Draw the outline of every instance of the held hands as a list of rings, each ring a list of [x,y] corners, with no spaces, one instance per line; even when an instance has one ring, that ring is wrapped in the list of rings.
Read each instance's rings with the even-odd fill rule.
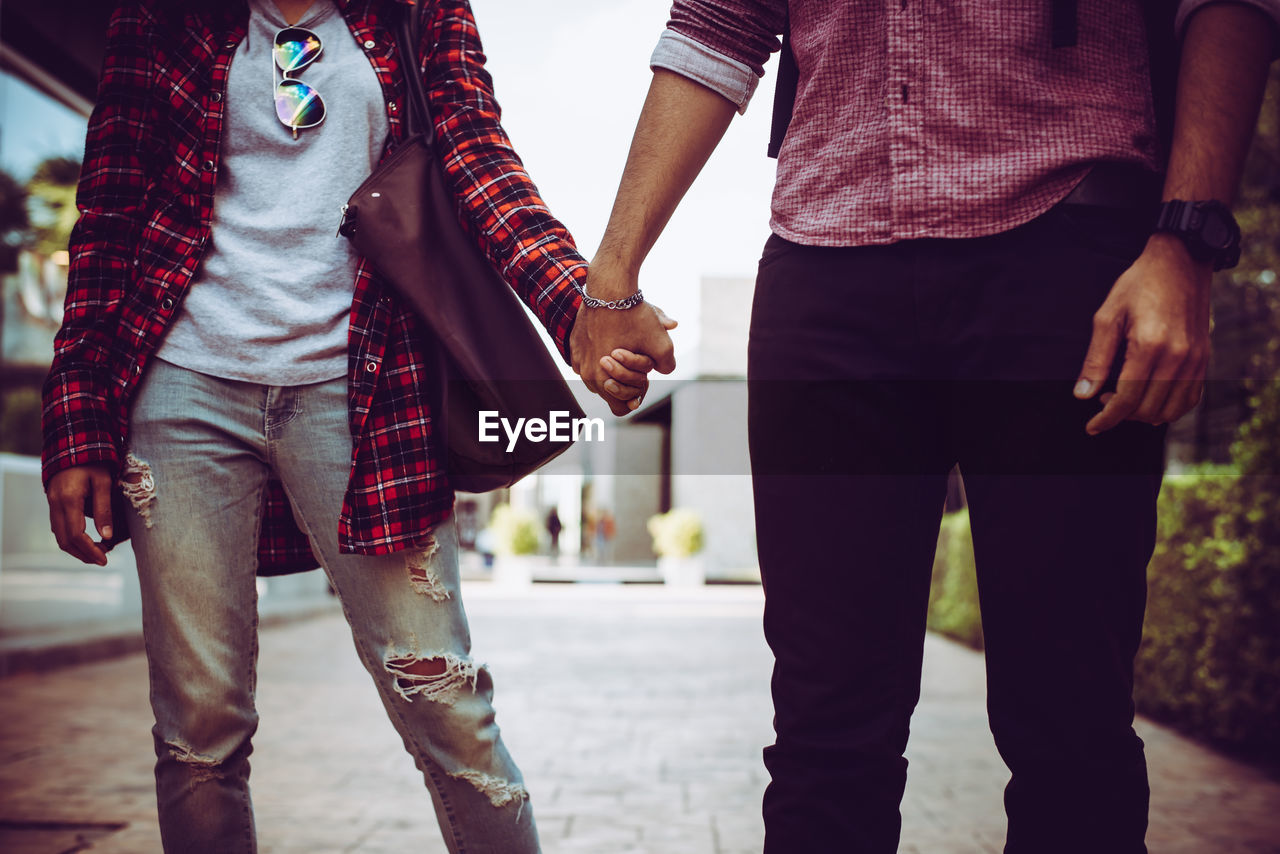
[[[1122,339],[1126,350],[1114,393],[1102,394],[1103,409],[1086,424],[1086,431],[1094,436],[1127,419],[1157,424],[1175,421],[1198,403],[1202,394],[1209,353],[1211,268],[1208,263],[1195,262],[1177,237],[1159,232],[1150,238],[1143,253],[1118,279],[1103,304],[1095,314],[1093,334],[1074,393],[1080,399],[1092,398],[1104,384]]]
[[[62,470],[50,479],[47,491],[51,527],[59,548],[84,562],[104,566],[108,562],[101,542],[95,543],[85,529],[85,514],[86,498],[90,500],[96,530],[104,542],[112,538],[111,500],[112,479],[109,467],[97,465],[84,465]]]
[[[622,310],[580,307],[570,337],[571,364],[588,389],[602,397],[615,415],[623,415],[639,407],[648,387],[648,372],[655,369],[664,374],[671,373],[675,367],[674,349],[668,331],[678,325],[656,306],[644,301],[633,308]],[[591,287],[592,296],[604,297]],[[594,285],[597,279],[593,276],[590,282]]]

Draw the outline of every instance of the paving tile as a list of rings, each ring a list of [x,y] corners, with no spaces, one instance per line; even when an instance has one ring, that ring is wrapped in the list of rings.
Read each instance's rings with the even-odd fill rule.
[[[523,771],[547,854],[744,854],[759,852],[764,830],[758,807],[767,781],[760,750],[772,740],[768,652],[760,632],[760,592],[749,588],[709,588],[701,591],[571,586],[514,591],[473,584],[465,589],[476,657],[490,664],[504,737]],[[339,616],[324,616],[263,631],[252,786],[263,854],[446,852],[423,781],[387,720]],[[0,682],[0,821],[122,822],[124,829],[93,841],[94,854],[153,854],[158,851],[145,660],[133,656],[41,674],[22,674]],[[902,848],[904,854],[997,854],[1003,845],[1002,790],[1008,778],[986,727],[982,657],[945,641],[929,638],[922,698],[912,726]],[[1151,850],[1155,854],[1280,854],[1280,783],[1156,725],[1140,722],[1152,775]],[[32,854],[66,850],[53,844]]]

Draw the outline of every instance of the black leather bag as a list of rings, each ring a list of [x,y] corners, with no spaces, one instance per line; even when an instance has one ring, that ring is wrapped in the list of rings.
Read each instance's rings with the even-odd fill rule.
[[[460,225],[457,201],[432,150],[432,124],[415,53],[417,15],[407,9],[401,18],[397,41],[407,86],[408,122],[406,137],[349,198],[340,231],[416,311],[438,342],[442,395],[434,402],[437,422],[445,427],[448,452],[447,475],[456,490],[480,492],[508,486],[563,452],[572,443],[574,421],[585,416],[521,302]],[[523,431],[509,451],[510,437],[497,419],[504,418],[513,429],[520,419],[539,419],[548,425],[547,435],[539,441]],[[489,413],[487,434],[498,441],[481,441],[483,413]]]

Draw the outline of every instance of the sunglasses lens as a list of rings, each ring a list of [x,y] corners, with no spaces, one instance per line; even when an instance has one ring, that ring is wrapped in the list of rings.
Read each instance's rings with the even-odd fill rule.
[[[276,37],[274,47],[275,64],[287,75],[306,66],[318,56],[322,47],[320,40],[311,32],[298,28],[288,28],[279,32]]]
[[[277,85],[275,95],[275,105],[278,119],[287,126],[294,128],[312,127],[320,123],[325,115],[325,107],[323,101],[315,90],[304,82],[293,80],[285,80]]]

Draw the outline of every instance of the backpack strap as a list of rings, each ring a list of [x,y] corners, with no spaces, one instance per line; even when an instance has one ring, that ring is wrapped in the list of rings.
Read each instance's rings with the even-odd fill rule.
[[[1162,160],[1167,160],[1172,141],[1176,84],[1180,54],[1174,31],[1175,5],[1171,0],[1140,0],[1143,15],[1149,58],[1151,88],[1159,148]],[[1078,31],[1078,0],[1049,0],[1051,10],[1053,48],[1076,46]]]
[[[1078,0],[1051,0],[1051,16],[1052,44],[1054,48],[1076,46],[1078,36]]]
[[[1168,0],[1142,0],[1142,6],[1148,46],[1152,99],[1161,158],[1166,164],[1172,143],[1177,79],[1180,60],[1180,46],[1177,42],[1174,29],[1176,4]]]
[[[790,44],[789,15],[784,28],[775,88],[770,137],[767,153],[770,158],[777,158],[794,110],[794,106],[798,85],[798,67]]]

